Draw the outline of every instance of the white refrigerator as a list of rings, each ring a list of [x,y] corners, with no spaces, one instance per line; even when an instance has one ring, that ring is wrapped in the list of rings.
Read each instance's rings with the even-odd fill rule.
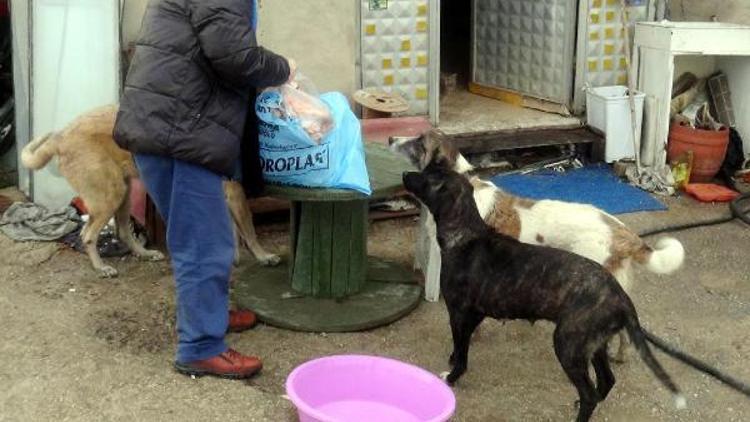
[[[59,130],[81,113],[89,109],[118,101],[121,83],[120,52],[120,0],[12,0],[11,6],[14,52],[14,81],[16,97],[17,144],[20,150],[29,140],[53,130]],[[19,187],[36,202],[51,208],[67,205],[75,194],[58,172],[55,159],[44,169],[31,173],[19,167]]]

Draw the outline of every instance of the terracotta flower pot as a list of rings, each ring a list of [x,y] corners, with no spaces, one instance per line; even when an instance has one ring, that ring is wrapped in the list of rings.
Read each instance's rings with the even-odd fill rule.
[[[729,140],[729,131],[726,127],[719,131],[714,131],[698,129],[694,129],[682,123],[672,123],[668,139],[668,161],[687,151],[693,151],[694,157],[690,179],[690,183],[710,182],[718,172],[724,160]]]

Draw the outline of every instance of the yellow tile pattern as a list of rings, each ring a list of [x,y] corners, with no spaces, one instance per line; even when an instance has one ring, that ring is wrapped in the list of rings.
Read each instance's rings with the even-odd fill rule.
[[[599,86],[627,83],[627,63],[624,53],[624,45],[625,39],[621,16],[622,10],[620,0],[583,0],[588,2],[589,10],[588,28],[586,52],[586,82],[592,86]],[[647,4],[636,6],[631,6],[626,9],[626,17],[632,22],[645,20]]]
[[[430,5],[429,0],[393,0],[388,2],[388,8],[374,11],[369,9],[369,0],[359,0],[362,13],[361,30],[361,39],[362,87],[367,88],[378,88],[388,92],[396,92],[408,100],[410,108],[407,115],[422,115],[427,113],[429,90],[428,86],[429,72],[429,23]]]

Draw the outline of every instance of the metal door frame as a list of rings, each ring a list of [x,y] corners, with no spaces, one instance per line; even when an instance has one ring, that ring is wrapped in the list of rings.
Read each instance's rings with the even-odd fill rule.
[[[31,61],[32,5],[30,0],[14,0],[9,3],[11,18],[11,27],[14,89],[16,138],[18,187],[24,194],[30,197],[32,193],[31,171],[22,166],[21,155],[23,147],[29,142],[31,134],[31,98],[32,92],[31,73],[32,59]]]
[[[428,19],[429,29],[428,44],[429,42],[428,53],[429,60],[428,73],[428,110],[430,121],[435,127],[439,124],[440,80],[440,61],[441,49],[440,45],[441,29],[440,24],[441,12],[441,0],[431,0],[429,3],[429,15]]]

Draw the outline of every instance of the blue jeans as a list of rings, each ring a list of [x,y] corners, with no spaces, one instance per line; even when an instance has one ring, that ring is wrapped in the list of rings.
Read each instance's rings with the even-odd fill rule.
[[[201,167],[167,157],[136,154],[135,159],[143,183],[167,227],[167,244],[170,254],[176,286],[176,304],[178,340],[176,359],[178,363],[186,363],[215,356],[227,350],[224,339],[228,324],[228,291],[234,251],[234,243],[230,215],[225,201],[221,176]]]

